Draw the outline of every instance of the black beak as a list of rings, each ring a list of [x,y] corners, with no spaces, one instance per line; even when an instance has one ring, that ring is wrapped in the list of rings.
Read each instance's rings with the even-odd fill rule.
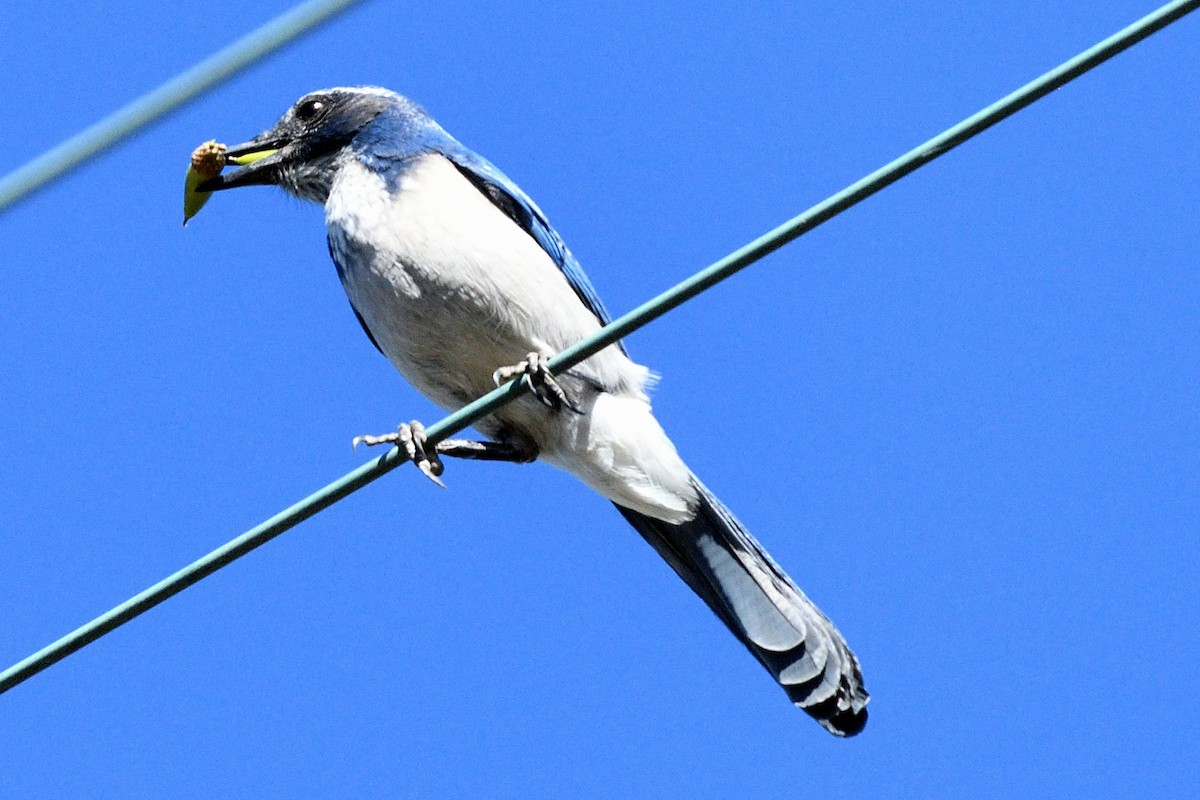
[[[285,159],[281,151],[288,142],[282,138],[274,137],[268,134],[256,138],[248,142],[231,147],[226,150],[226,158],[228,162],[242,167],[231,172],[215,176],[202,182],[196,186],[195,192],[211,192],[251,185],[276,184],[279,178],[279,167]]]

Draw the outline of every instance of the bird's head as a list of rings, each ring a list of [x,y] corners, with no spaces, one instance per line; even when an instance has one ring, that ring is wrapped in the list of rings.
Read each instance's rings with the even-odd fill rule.
[[[247,142],[227,148],[226,156],[241,157],[246,165],[202,182],[195,188],[201,193],[252,185],[277,185],[302,199],[325,203],[336,169],[350,157],[355,140],[383,115],[401,137],[435,125],[418,105],[389,90],[373,87],[327,89],[307,94],[299,99],[273,127]]]

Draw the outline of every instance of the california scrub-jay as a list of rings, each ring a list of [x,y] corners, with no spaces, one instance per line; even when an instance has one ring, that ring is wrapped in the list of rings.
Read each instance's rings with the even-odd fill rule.
[[[546,358],[598,330],[610,317],[581,268],[535,203],[491,163],[459,143],[414,102],[381,88],[337,88],[306,94],[269,130],[227,152],[247,165],[199,184],[203,192],[269,183],[325,207],[330,252],[354,312],[371,341],[419,391],[451,411],[492,390],[494,382],[526,374],[534,391],[475,424],[490,442],[445,441],[425,453],[423,428],[416,422],[384,437],[359,437],[368,443],[395,442],[434,480],[441,471],[439,454],[513,461],[546,460],[578,477],[609,500],[780,683],[792,701],[837,736],[856,735],[866,724],[868,699],[857,660],[834,625],[802,592],[728,510],[687,468],[650,410],[647,368],[633,362],[621,344],[612,345],[556,377],[549,374]]]

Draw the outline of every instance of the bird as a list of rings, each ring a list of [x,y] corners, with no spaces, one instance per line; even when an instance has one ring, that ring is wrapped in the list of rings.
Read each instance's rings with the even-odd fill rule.
[[[440,484],[444,456],[518,462],[545,461],[570,473],[606,498],[779,683],[791,701],[835,736],[856,736],[866,726],[868,699],[859,661],[833,623],[802,591],[731,512],[686,466],[652,411],[648,393],[656,375],[632,359],[620,341],[555,376],[548,358],[601,328],[612,319],[582,268],[536,203],[493,164],[452,137],[419,105],[394,91],[370,86],[332,88],[304,94],[271,128],[225,152],[238,167],[200,182],[196,191],[212,192],[253,185],[271,185],[325,208],[328,249],[357,320],[372,343],[417,391],[452,412],[510,379],[526,378],[530,391],[474,425],[487,439],[476,441],[450,439],[428,448],[423,425],[414,420],[385,435],[357,437],[356,443],[397,445],[427,476]]]

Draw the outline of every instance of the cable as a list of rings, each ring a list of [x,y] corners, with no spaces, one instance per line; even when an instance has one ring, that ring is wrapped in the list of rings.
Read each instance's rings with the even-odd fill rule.
[[[565,370],[859,202],[1197,8],[1200,0],[1175,0],[895,160],[602,328],[599,332],[549,359],[554,372]],[[0,674],[0,694],[275,537],[406,462],[395,448],[335,481],[103,615],[86,624]],[[437,443],[525,393],[524,378],[502,386],[426,429],[430,445]]]
[[[0,212],[10,206],[188,101],[361,0],[310,0],[279,16],[154,90],[92,125],[0,179]]]

